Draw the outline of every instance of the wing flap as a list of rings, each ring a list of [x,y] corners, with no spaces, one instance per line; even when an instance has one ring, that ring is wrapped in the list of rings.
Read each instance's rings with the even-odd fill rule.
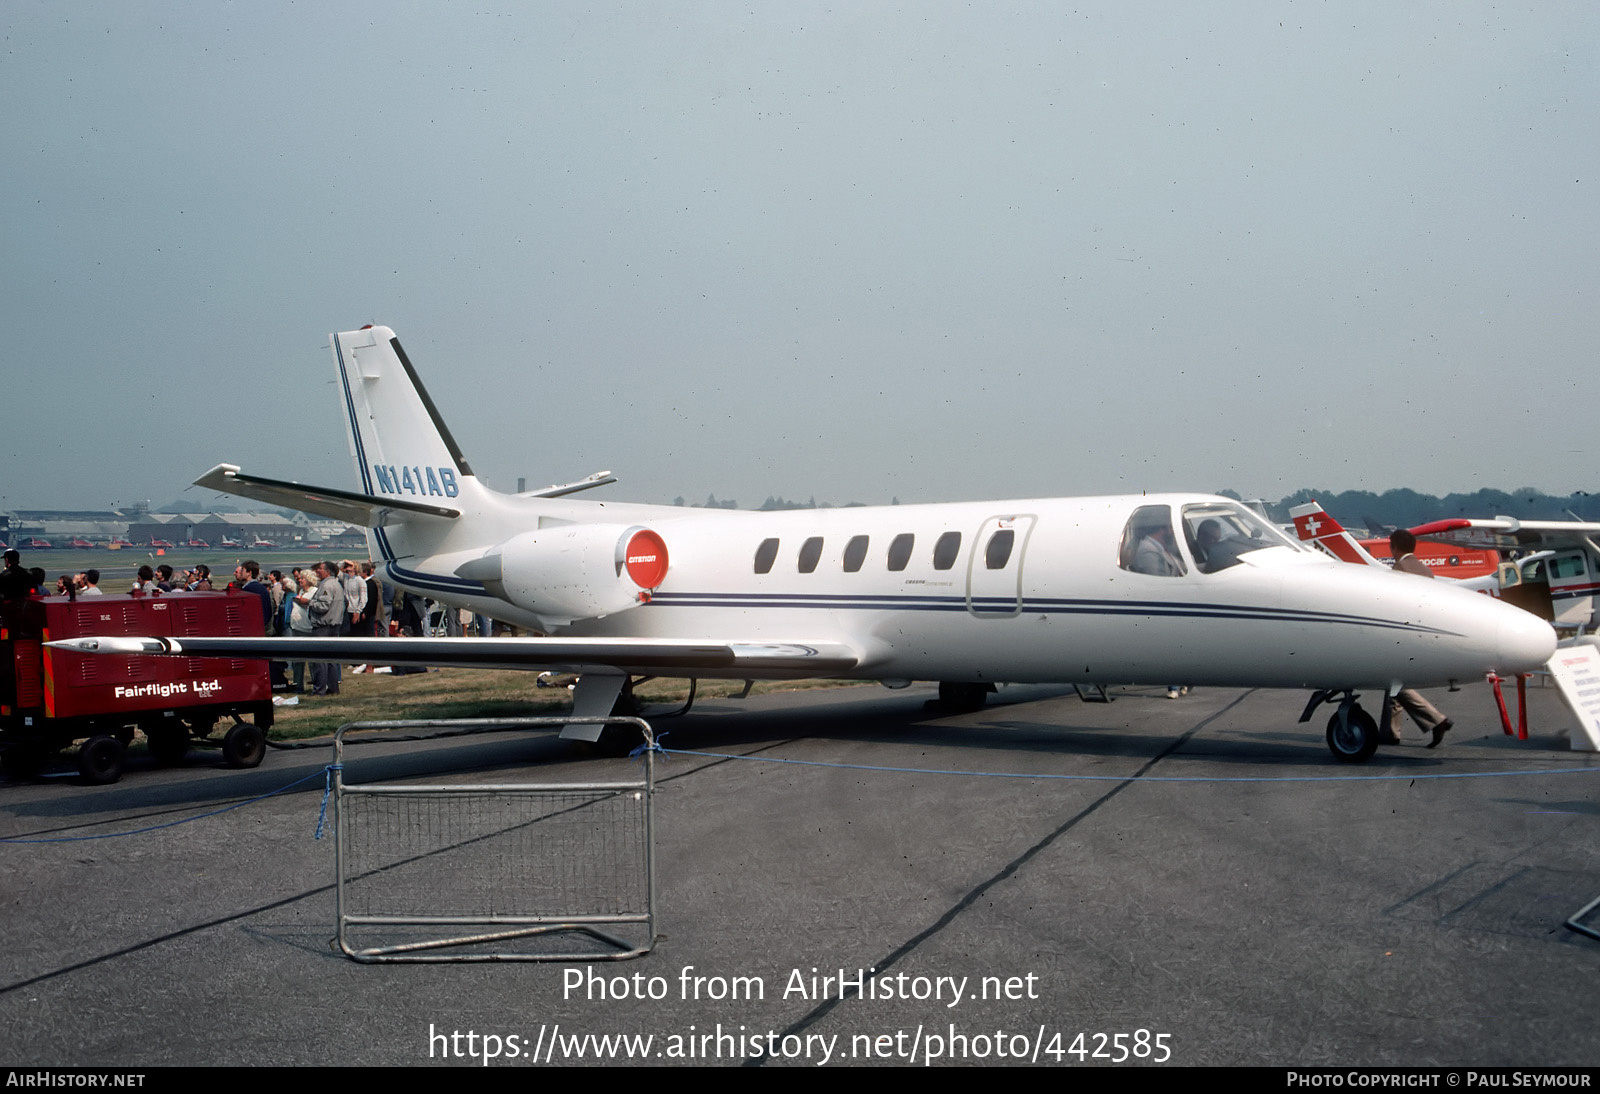
[[[342,662],[405,666],[443,666],[497,669],[582,671],[585,667],[605,666],[641,675],[667,673],[714,678],[796,678],[837,675],[857,667],[861,658],[852,648],[833,642],[759,642],[629,638],[459,638],[213,637],[145,638],[102,636],[48,642],[53,648],[92,654],[148,654]]]

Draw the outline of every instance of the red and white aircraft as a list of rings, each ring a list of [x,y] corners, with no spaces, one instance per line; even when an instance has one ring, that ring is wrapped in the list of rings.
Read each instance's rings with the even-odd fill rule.
[[[1560,630],[1587,630],[1600,624],[1600,544],[1600,524],[1580,521],[1524,521],[1504,516],[1489,519],[1454,518],[1422,524],[1409,530],[1418,538],[1418,555],[1440,578],[1453,578],[1458,584],[1506,600],[1547,620]],[[1382,558],[1368,552],[1370,541],[1357,541],[1314,501],[1290,510],[1298,535],[1343,561],[1383,565],[1387,555],[1387,543]],[[1527,552],[1517,559],[1497,562],[1495,569],[1480,576],[1466,577],[1452,572],[1451,561],[1469,562],[1468,553],[1498,554],[1512,551]]]
[[[761,513],[593,501],[570,496],[611,479],[606,476],[519,495],[500,494],[477,480],[391,330],[372,326],[331,337],[357,475],[357,489],[332,489],[258,477],[224,463],[196,484],[364,526],[383,581],[552,637],[458,639],[84,638],[67,645],[82,652],[150,652],[576,671],[575,715],[606,715],[633,673],[740,679],[830,676],[885,681],[936,680],[947,703],[977,706],[997,682],[1172,684],[1304,688],[1342,697],[1326,734],[1340,760],[1364,761],[1378,745],[1376,723],[1356,702],[1357,692],[1430,686],[1536,669],[1555,649],[1551,627],[1526,613],[1440,582],[1406,582],[1362,568],[1333,564],[1228,498],[1189,494],[1032,499]],[[598,726],[568,726],[565,736],[596,740]]]

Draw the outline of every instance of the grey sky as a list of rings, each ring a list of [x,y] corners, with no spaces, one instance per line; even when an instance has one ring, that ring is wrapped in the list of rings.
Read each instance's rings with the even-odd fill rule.
[[[0,9],[0,330],[4,331],[3,507],[91,507],[170,498],[214,462],[329,485],[354,485],[324,336],[373,321],[394,326],[477,472],[493,486],[544,485],[610,467],[624,480],[605,495],[647,501],[783,495],[901,501],[1225,487],[1273,498],[1297,488],[1595,489],[1600,299],[1600,9],[1590,4],[840,5],[514,5],[498,12],[429,4],[150,4],[10,2]]]

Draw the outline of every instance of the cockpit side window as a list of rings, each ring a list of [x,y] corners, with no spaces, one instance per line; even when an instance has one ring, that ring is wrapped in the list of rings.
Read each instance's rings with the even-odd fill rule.
[[[1215,573],[1238,564],[1243,556],[1251,552],[1271,547],[1287,546],[1299,551],[1305,549],[1245,506],[1221,501],[1184,505],[1182,525],[1190,552],[1200,572],[1208,574]]]
[[[1125,526],[1119,550],[1119,564],[1124,570],[1157,576],[1183,576],[1186,572],[1186,567],[1173,534],[1171,507],[1167,505],[1147,505],[1136,509]]]

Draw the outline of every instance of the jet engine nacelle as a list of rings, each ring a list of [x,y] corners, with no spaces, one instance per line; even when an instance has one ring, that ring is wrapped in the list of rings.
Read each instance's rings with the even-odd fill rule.
[[[651,591],[662,583],[669,567],[666,545],[659,534],[644,526],[576,524],[550,527],[519,534],[456,572],[482,581],[490,591],[556,625],[612,614],[649,601]]]

